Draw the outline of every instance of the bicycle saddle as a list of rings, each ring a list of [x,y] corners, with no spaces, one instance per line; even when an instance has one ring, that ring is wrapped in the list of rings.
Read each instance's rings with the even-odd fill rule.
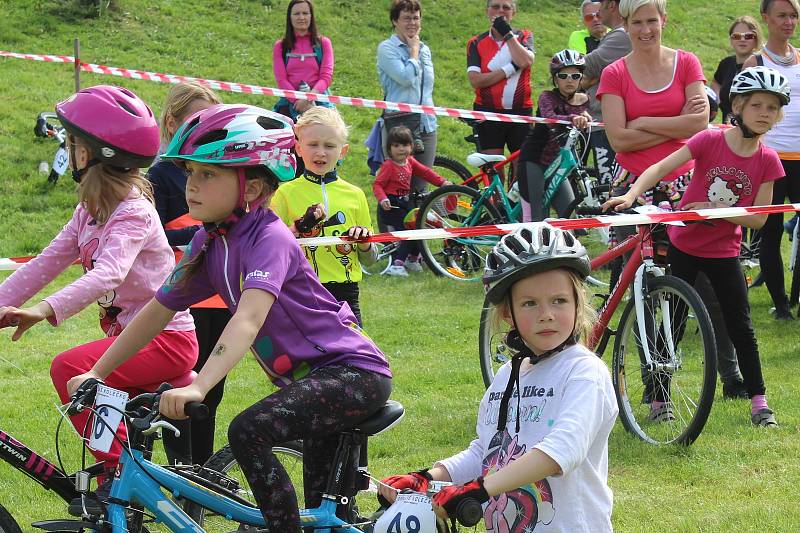
[[[365,420],[348,430],[354,433],[370,436],[377,434],[395,425],[404,415],[404,408],[398,401],[388,400],[384,406],[378,411]]]
[[[480,153],[476,152],[471,154],[467,158],[467,163],[472,166],[481,167],[488,163],[493,163],[503,161],[507,158],[503,155],[497,154],[488,154]]]

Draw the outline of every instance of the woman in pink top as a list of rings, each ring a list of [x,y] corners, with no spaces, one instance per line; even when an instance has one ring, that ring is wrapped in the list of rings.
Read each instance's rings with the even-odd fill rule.
[[[0,327],[17,327],[11,339],[16,341],[32,326],[44,319],[57,326],[95,301],[100,307],[100,324],[107,337],[76,347],[55,357],[51,366],[51,377],[63,404],[68,401],[67,383],[70,378],[88,371],[145,304],[151,300],[174,266],[174,254],[169,246],[153,203],[151,186],[139,170],[150,165],[159,148],[159,127],[149,107],[133,93],[124,88],[100,85],[82,90],[56,106],[58,116],[68,133],[69,158],[80,200],[71,219],[41,254],[18,270],[0,285]],[[187,374],[197,359],[197,345],[192,317],[184,311],[175,315],[162,333],[140,350],[136,356],[108,376],[106,383],[111,387],[132,392],[141,390],[141,386],[166,381]],[[80,261],[84,274],[72,283],[29,308],[19,307],[76,260]],[[92,452],[99,461],[105,461],[106,471],[115,470],[121,448],[116,440],[108,453]],[[78,431],[86,431],[88,411],[71,418]],[[100,503],[87,501],[88,508]]]
[[[613,186],[616,194],[623,194],[645,169],[683,146],[688,138],[707,127],[708,115],[708,102],[704,90],[705,79],[699,60],[691,53],[666,47],[661,44],[662,30],[666,23],[666,0],[620,0],[619,9],[632,44],[632,52],[603,70],[597,94],[601,102],[607,135],[614,150],[619,167]],[[646,192],[640,203],[656,203],[665,199],[675,202],[679,199],[680,180],[675,186],[666,184],[691,171],[691,160],[665,176],[659,186]]]
[[[330,39],[319,34],[316,25],[312,0],[291,0],[287,8],[286,29],[283,38],[276,41],[273,50],[273,69],[278,87],[282,89],[304,91],[318,93],[326,93],[332,81],[334,66],[334,55]],[[281,98],[272,110],[294,119],[313,105],[331,106],[327,103]]]

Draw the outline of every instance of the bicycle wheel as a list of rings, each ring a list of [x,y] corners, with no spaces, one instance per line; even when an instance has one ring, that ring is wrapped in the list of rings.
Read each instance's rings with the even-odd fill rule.
[[[247,501],[256,506],[255,501],[243,473],[235,459],[228,445],[226,445],[211,456],[204,466],[206,473],[201,472],[200,476],[212,478],[213,474],[209,471],[220,473],[236,481],[237,488],[231,491],[240,498]],[[294,486],[300,508],[304,508],[303,482],[302,443],[298,441],[292,441],[273,447],[273,452],[277,456],[289,475]],[[232,523],[223,517],[211,512],[192,502],[187,502],[184,506],[184,511],[206,531],[211,533],[231,531]]]
[[[510,359],[510,355],[504,343],[505,332],[493,331],[491,326],[491,304],[485,298],[481,314],[479,330],[479,352],[481,371],[485,387],[488,388],[491,384],[497,371],[504,364]]]
[[[9,511],[4,507],[0,504],[0,533],[23,533],[20,527]]]
[[[797,305],[800,300],[800,223],[797,223],[794,228],[791,246],[790,267],[792,274],[792,279],[790,288],[789,303],[790,307]]]
[[[472,176],[469,170],[461,163],[454,159],[444,156],[436,155],[433,164],[433,170],[447,180],[455,184],[459,184]]]
[[[506,222],[493,204],[484,202],[480,194],[475,190],[465,186],[452,185],[439,188],[432,192],[421,206],[417,224],[418,229],[457,228],[498,224]],[[429,239],[419,242],[425,262],[435,274],[463,281],[479,279],[483,272],[485,257],[499,238],[498,236],[472,236],[461,238]]]
[[[379,275],[386,271],[392,263],[391,256],[392,252],[398,247],[397,243],[378,243],[376,242],[372,245],[376,247],[377,253],[377,258],[375,262],[369,265],[365,265],[362,261],[361,265],[362,271],[365,275]]]
[[[698,437],[705,424],[711,409],[716,383],[716,352],[713,328],[707,311],[696,292],[684,281],[673,276],[660,276],[648,280],[647,289],[643,297],[643,325],[638,318],[633,299],[625,308],[618,328],[612,364],[612,379],[619,407],[619,417],[626,429],[648,443],[655,444],[675,443],[689,445]],[[645,364],[644,346],[650,349],[652,365]],[[652,402],[661,402],[654,408]]]

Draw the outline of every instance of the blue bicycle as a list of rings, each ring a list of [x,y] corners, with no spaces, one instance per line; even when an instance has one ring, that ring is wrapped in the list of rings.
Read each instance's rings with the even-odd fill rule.
[[[254,503],[246,485],[222,472],[206,467],[192,466],[165,467],[152,462],[148,456],[153,442],[161,430],[178,432],[172,424],[158,415],[158,404],[161,393],[171,387],[164,385],[157,392],[140,395],[127,402],[123,415],[128,425],[129,439],[124,448],[105,510],[96,516],[85,511],[79,520],[53,520],[34,522],[33,527],[47,531],[120,533],[147,531],[146,526],[152,523],[162,524],[172,531],[188,532],[219,531],[255,531],[265,525],[261,513]],[[354,496],[363,491],[368,491],[371,477],[362,462],[368,438],[395,425],[404,415],[402,404],[389,400],[384,407],[367,420],[341,434],[335,459],[321,505],[313,509],[300,509],[302,526],[321,533],[370,533],[381,513],[380,509],[366,517],[359,510]],[[81,393],[75,396],[69,408],[72,413],[85,409],[95,411],[92,386],[81,386]],[[75,485],[75,492],[89,499],[89,479],[92,475],[87,469],[68,477]],[[482,516],[479,503],[475,501],[456,517],[462,525],[473,526]],[[203,404],[188,404],[185,412],[192,417],[202,417],[207,410]],[[455,522],[437,521],[437,533],[456,531]],[[225,448],[214,457],[223,457]]]

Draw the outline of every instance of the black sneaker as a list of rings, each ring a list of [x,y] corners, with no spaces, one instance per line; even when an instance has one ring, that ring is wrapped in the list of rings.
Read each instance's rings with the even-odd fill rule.
[[[739,380],[734,380],[729,382],[723,382],[722,390],[724,399],[748,399],[749,397],[746,391],[743,381]]]
[[[780,320],[789,321],[794,320],[794,317],[791,312],[791,311],[787,304],[786,306],[775,307],[770,309],[770,313],[776,320]]]
[[[94,516],[99,516],[105,513],[105,505],[109,497],[113,479],[113,474],[110,476],[107,475],[104,481],[99,485],[95,491],[87,494],[83,497],[74,498],[70,503],[68,509],[69,514],[73,516],[79,517],[84,514],[84,507],[87,514]]]

